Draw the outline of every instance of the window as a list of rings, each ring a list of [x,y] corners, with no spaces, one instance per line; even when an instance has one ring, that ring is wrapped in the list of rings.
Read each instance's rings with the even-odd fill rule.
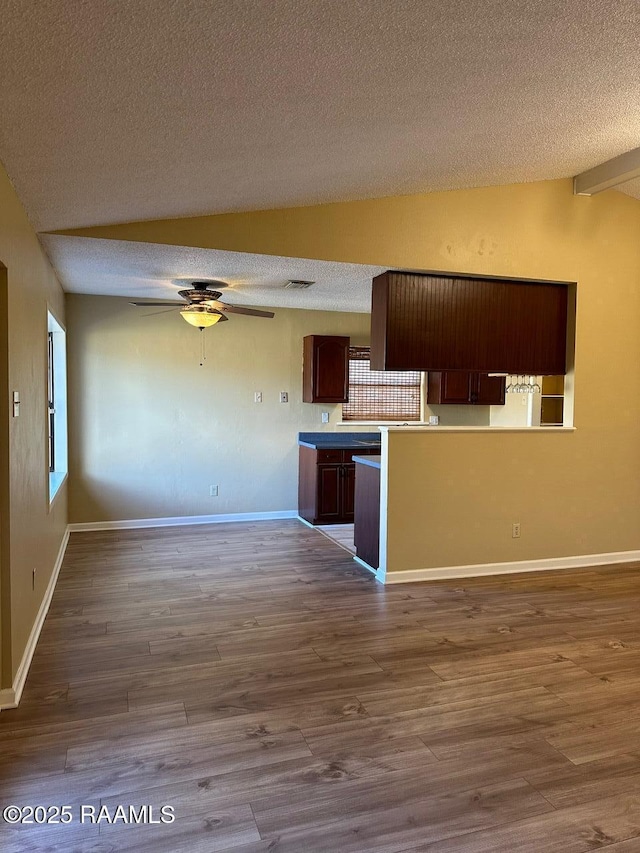
[[[54,370],[53,347],[53,332],[49,331],[48,334],[48,449],[49,469],[50,473],[55,471],[55,410],[54,399],[55,395],[54,388]]]
[[[418,371],[376,371],[370,369],[370,349],[366,347],[350,347],[349,352],[349,403],[343,404],[342,411],[343,421],[421,421],[421,392],[422,374]]]
[[[51,502],[65,479],[68,470],[67,451],[67,410],[66,387],[66,336],[63,329],[50,312],[48,314],[47,368],[48,448],[49,490],[49,501]]]

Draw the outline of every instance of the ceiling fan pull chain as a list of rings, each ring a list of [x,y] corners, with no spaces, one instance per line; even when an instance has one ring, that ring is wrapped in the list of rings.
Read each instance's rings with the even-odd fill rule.
[[[205,328],[200,328],[201,338],[201,353],[200,366],[202,367],[204,362],[206,359],[206,354],[205,337],[203,333]]]

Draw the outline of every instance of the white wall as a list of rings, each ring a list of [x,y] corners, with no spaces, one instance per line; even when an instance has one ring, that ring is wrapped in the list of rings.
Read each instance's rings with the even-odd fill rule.
[[[439,416],[439,425],[444,426],[488,426],[490,422],[490,407],[478,405],[457,405],[446,404],[442,405],[426,405],[424,418],[427,422],[430,414]]]
[[[505,398],[505,404],[501,406],[490,406],[490,426],[533,426],[534,409],[537,409],[537,425],[539,425],[540,394],[528,394],[506,393]]]
[[[370,315],[278,309],[273,321],[237,315],[201,333],[184,322],[175,310],[164,313],[130,306],[124,298],[67,295],[70,419],[70,522],[78,522],[287,510],[297,509],[298,431],[334,430],[342,407],[302,403],[302,338],[308,334],[348,334],[355,345],[368,345]],[[206,343],[206,360],[200,368],[201,335]],[[331,411],[331,424],[321,424],[321,411]],[[289,404],[279,403],[279,391],[289,392]],[[219,497],[209,497],[209,486],[219,485]],[[263,391],[263,404],[254,403],[254,391]]]

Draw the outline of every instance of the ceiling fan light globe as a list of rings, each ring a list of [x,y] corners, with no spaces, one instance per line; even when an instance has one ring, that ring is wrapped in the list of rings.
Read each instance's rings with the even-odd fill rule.
[[[193,326],[201,329],[212,326],[222,319],[222,315],[216,310],[204,305],[192,305],[181,309],[180,314],[184,320]]]

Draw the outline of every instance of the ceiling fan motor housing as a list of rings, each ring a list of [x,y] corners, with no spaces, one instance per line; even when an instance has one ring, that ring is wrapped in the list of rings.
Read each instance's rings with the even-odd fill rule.
[[[218,291],[207,289],[206,284],[202,283],[194,283],[193,289],[187,289],[179,291],[179,295],[192,304],[198,304],[218,300],[222,294]]]

